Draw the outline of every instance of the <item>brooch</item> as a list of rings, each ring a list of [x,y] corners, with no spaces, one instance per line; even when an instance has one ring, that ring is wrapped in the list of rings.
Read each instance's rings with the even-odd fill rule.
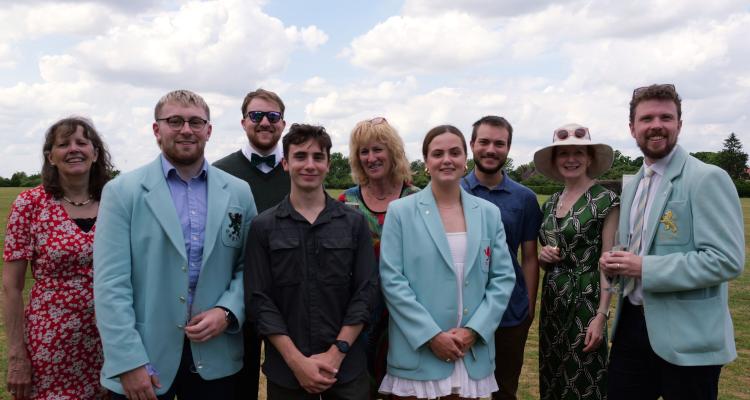
[[[673,218],[673,213],[671,210],[666,212],[665,213],[660,220],[660,223],[664,224],[664,229],[668,231],[672,231],[675,235],[676,234],[678,230]]]

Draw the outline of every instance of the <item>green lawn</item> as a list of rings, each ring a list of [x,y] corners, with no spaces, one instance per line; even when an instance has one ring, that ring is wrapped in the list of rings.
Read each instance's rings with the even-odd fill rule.
[[[730,284],[730,306],[735,326],[738,354],[738,358],[723,369],[721,377],[719,399],[729,399],[746,400],[750,399],[750,273],[747,272]],[[538,325],[535,321],[530,333],[526,349],[525,362],[519,387],[519,399],[538,399]],[[8,211],[11,203],[15,197],[21,190],[17,188],[0,188],[0,240],[4,240],[4,234]],[[11,399],[6,392],[4,380],[6,375],[5,337],[4,330],[0,322],[0,378],[3,382],[0,386],[0,399]],[[750,233],[750,199],[742,199],[746,238]],[[328,190],[331,196],[337,197],[341,190]],[[27,291],[31,284],[31,279],[27,278]],[[749,249],[746,244],[746,254]],[[746,270],[748,265],[746,260]]]

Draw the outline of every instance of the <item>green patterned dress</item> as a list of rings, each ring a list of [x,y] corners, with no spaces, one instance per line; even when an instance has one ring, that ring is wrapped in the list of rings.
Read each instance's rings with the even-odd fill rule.
[[[555,211],[561,192],[551,196],[542,207],[544,217],[540,232],[541,245],[557,245],[561,251],[562,262],[549,267],[544,275],[541,302],[539,344],[540,398],[545,400],[558,399],[606,399],[607,346],[605,341],[595,352],[583,353],[586,330],[590,322],[596,315],[600,297],[600,287],[598,263],[601,253],[601,238],[605,217],[614,207],[619,206],[619,198],[615,193],[595,183],[579,198],[563,218],[555,218]]]

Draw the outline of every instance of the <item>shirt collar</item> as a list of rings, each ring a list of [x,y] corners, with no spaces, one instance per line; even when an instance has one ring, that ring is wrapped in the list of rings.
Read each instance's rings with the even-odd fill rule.
[[[325,206],[318,217],[318,221],[324,221],[319,217],[329,213],[331,217],[337,217],[344,214],[344,210],[340,207],[336,207],[339,205],[343,205],[343,204],[329,196],[327,192],[324,191],[325,195]],[[278,206],[275,213],[277,217],[284,218],[300,214],[292,207],[289,194],[287,194]],[[307,221],[303,217],[299,216],[299,219]]]
[[[654,173],[663,176],[669,164],[675,153],[677,146],[675,146],[668,155],[662,158],[651,164],[648,168],[652,169]],[[644,158],[644,171],[647,166]]]
[[[256,154],[260,156],[267,156],[273,154],[276,156],[275,161],[277,167],[283,157],[283,148],[278,143],[271,151],[266,154],[263,154],[258,151],[247,141],[243,145],[241,149],[242,154],[246,157],[249,162],[251,160],[252,154]]]
[[[178,176],[176,169],[163,154],[161,154],[162,168],[165,178],[170,178],[170,172]],[[207,170],[208,166],[207,162],[204,157],[203,163],[201,169],[197,175],[190,179],[197,177],[201,179],[205,179],[207,175]]]
[[[476,175],[476,170],[472,168],[472,170],[465,178],[471,190],[475,189],[478,186],[482,185],[478,179]],[[499,184],[494,187],[488,189],[493,190],[509,191],[507,187],[509,178],[505,171],[501,170],[502,175],[503,173],[503,178]]]

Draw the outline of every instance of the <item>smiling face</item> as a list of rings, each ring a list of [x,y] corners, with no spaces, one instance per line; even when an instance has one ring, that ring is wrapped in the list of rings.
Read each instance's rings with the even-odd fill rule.
[[[676,145],[682,123],[679,119],[675,102],[670,100],[646,100],[639,103],[636,107],[633,121],[630,125],[631,134],[635,139],[649,164],[654,162],[668,155]]]
[[[83,127],[78,125],[73,133],[67,134],[57,133],[52,147],[47,155],[49,163],[57,169],[61,177],[69,177],[89,174],[91,169],[92,164],[96,161],[98,154],[97,150],[86,136]]]
[[[182,166],[190,168],[199,166],[203,163],[205,145],[211,134],[212,127],[210,123],[205,124],[201,129],[195,131],[191,129],[188,123],[184,123],[180,129],[172,129],[165,120],[153,122],[153,131],[165,157],[175,166]],[[196,117],[207,120],[208,116],[203,108],[193,104],[185,105],[175,102],[167,102],[160,110],[159,119],[180,116],[186,121]]]
[[[361,146],[358,151],[359,162],[369,181],[376,181],[389,178],[392,167],[392,162],[389,150],[384,144],[376,141],[372,141]]]
[[[328,155],[316,140],[310,139],[300,144],[289,144],[288,153],[288,157],[282,158],[282,165],[285,171],[289,173],[292,186],[292,190],[296,190],[304,192],[313,192],[322,189],[323,182],[329,170],[330,162]]]
[[[282,119],[274,123],[269,122],[267,115],[257,122],[253,122],[248,116],[248,113],[252,111],[273,112],[281,112],[281,107],[277,103],[258,97],[254,97],[248,104],[245,110],[241,123],[251,144],[257,151],[265,153],[273,149],[277,144],[285,127],[285,121]]]
[[[434,137],[428,146],[427,151],[426,166],[430,174],[433,184],[438,185],[449,185],[453,184],[458,185],[460,180],[464,175],[467,157],[461,139],[455,134],[449,132],[445,132]]]
[[[501,170],[507,159],[508,153],[510,148],[509,143],[509,133],[506,128],[487,124],[482,124],[477,127],[476,133],[476,137],[471,143],[472,150],[476,169],[488,175],[494,174]]]
[[[575,180],[585,176],[591,163],[591,157],[590,157],[586,146],[560,146],[555,148],[554,163],[564,180]]]

